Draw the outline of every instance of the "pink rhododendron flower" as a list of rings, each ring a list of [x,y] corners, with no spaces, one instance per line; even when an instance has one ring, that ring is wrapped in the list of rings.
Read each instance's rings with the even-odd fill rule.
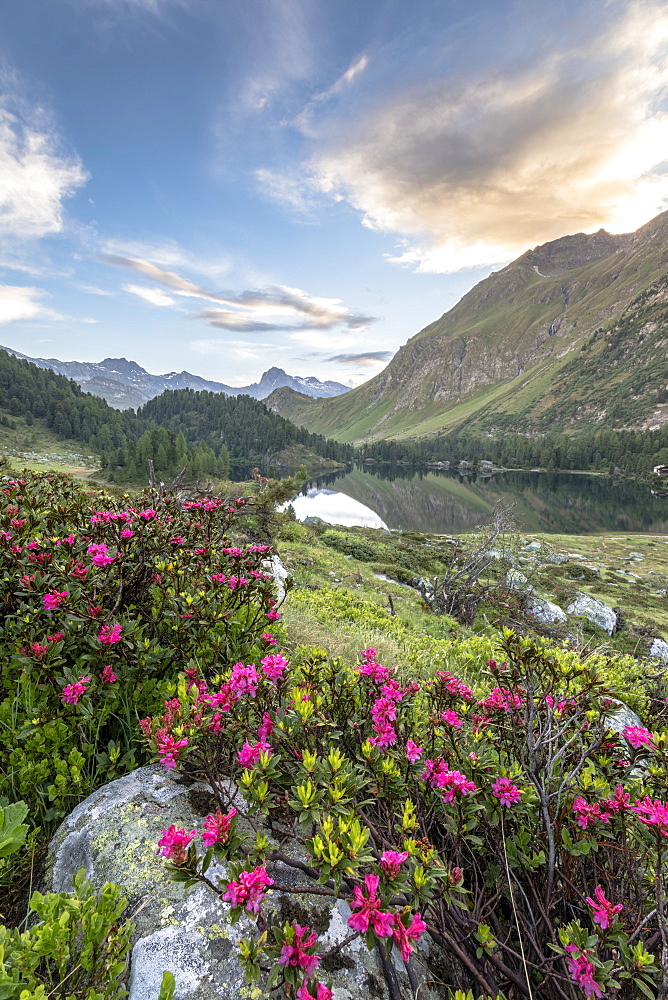
[[[296,1000],[332,1000],[333,996],[332,990],[316,979],[311,987],[306,979],[303,984],[298,988],[296,996]],[[311,991],[315,988],[315,992]]]
[[[258,739],[263,742],[266,738],[272,734],[274,730],[274,724],[269,712],[263,712],[262,721],[259,725],[257,731]]]
[[[93,605],[87,607],[87,614],[94,618],[98,617],[102,610],[101,606],[91,606]]]
[[[266,644],[272,646],[276,645],[277,640],[275,638],[271,633],[265,632],[261,633],[261,637]]]
[[[60,592],[56,591],[53,591],[43,596],[42,600],[44,608],[49,611],[57,610],[66,600],[69,592],[65,591]]]
[[[422,920],[420,912],[414,914],[408,927],[405,926],[400,915],[395,915],[392,931],[395,942],[399,948],[404,962],[408,961],[413,950],[411,941],[418,941],[422,934],[426,929],[426,923]]]
[[[269,621],[274,621],[278,620],[282,617],[280,613],[275,611],[274,609],[271,609],[266,616]]]
[[[186,859],[188,845],[197,834],[197,830],[192,830],[188,835],[184,829],[178,830],[173,823],[168,830],[163,830],[163,837],[158,841],[158,846],[162,849],[157,853],[161,854],[175,865],[180,865],[184,863]]]
[[[91,682],[91,677],[80,677],[77,681],[64,687],[61,697],[61,702],[75,706],[86,691],[86,685]]]
[[[157,515],[156,511],[152,509],[147,509],[139,512],[137,514],[138,517],[143,520],[148,521],[155,519]]]
[[[120,641],[122,636],[122,627],[119,623],[112,626],[103,626],[97,636],[98,641],[104,645],[111,645]]]
[[[254,698],[256,695],[260,678],[255,665],[245,665],[240,662],[232,666],[232,669],[229,683],[236,698],[240,697],[247,694]]]
[[[513,709],[519,709],[523,703],[523,695],[519,692],[496,686],[492,691],[489,697],[485,701],[477,703],[483,708],[485,712],[490,712],[496,710],[501,710],[509,712]]]
[[[201,699],[213,705],[222,712],[229,712],[237,698],[233,691],[230,683],[226,682],[221,687],[219,692],[207,694]]]
[[[156,740],[156,745],[158,753],[161,758],[161,762],[165,770],[176,768],[178,759],[181,752],[190,743],[186,737],[176,740],[170,735],[166,734]]]
[[[637,800],[631,809],[638,817],[642,823],[648,826],[657,826],[663,836],[668,837],[668,803],[661,802],[659,799],[653,800],[647,795],[645,798]]]
[[[367,874],[363,880],[368,894],[365,896],[361,887],[356,885],[353,889],[353,899],[350,905],[351,910],[359,910],[359,912],[351,915],[348,920],[348,925],[354,930],[360,933],[366,933],[370,924],[378,937],[387,937],[392,933],[393,915],[388,912],[380,912],[381,903],[376,894],[380,880],[378,875]]]
[[[636,726],[627,726],[623,731],[624,736],[633,748],[637,749],[644,745],[649,745],[653,744],[653,736],[652,732],[642,727]]]
[[[454,710],[447,710],[441,713],[441,720],[451,727],[459,729],[464,725],[463,721]]]
[[[230,902],[233,908],[241,906],[249,913],[259,913],[260,907],[263,900],[266,887],[272,885],[274,880],[267,875],[266,868],[258,865],[252,872],[242,871],[239,876],[239,880],[227,884],[226,889],[221,898]]]
[[[261,660],[262,669],[266,677],[275,682],[275,683],[282,679],[284,673],[288,666],[288,660],[281,654],[270,654]]]
[[[612,813],[623,811],[629,808],[630,800],[630,794],[625,792],[622,785],[618,783],[613,794],[610,798],[603,800],[600,804]]]
[[[406,743],[406,757],[410,763],[414,763],[418,761],[424,752],[423,748],[416,745],[413,740],[408,739]]]
[[[509,807],[520,802],[523,792],[506,777],[500,777],[494,783],[492,787],[492,792],[500,801],[501,805]]]
[[[613,905],[605,896],[602,886],[596,886],[594,891],[596,899],[595,900],[590,897],[586,897],[586,901],[591,907],[593,911],[593,922],[599,924],[602,929],[606,930],[615,922],[616,914],[623,910],[622,904]]]
[[[253,768],[259,760],[261,753],[271,753],[271,748],[267,742],[259,741],[252,745],[246,740],[244,745],[238,753],[238,759],[242,767],[249,769]]]
[[[204,824],[204,832],[202,835],[203,842],[207,847],[227,842],[229,834],[232,819],[238,814],[236,808],[231,808],[229,812],[224,815],[219,811],[206,817]]]
[[[30,649],[34,656],[38,659],[42,659],[48,651],[48,647],[38,643],[34,643],[30,645]]]
[[[408,852],[397,852],[392,850],[384,851],[381,857],[380,864],[383,871],[387,878],[391,880],[395,879],[399,873],[402,865],[409,857]]]
[[[105,665],[102,670],[99,676],[101,681],[106,684],[111,684],[115,683],[118,679],[117,675],[114,671],[111,665]]]
[[[473,693],[471,689],[451,673],[437,670],[436,675],[440,680],[442,685],[449,694],[459,697],[467,701],[473,700]]]
[[[223,548],[222,552],[229,556],[234,557],[241,557],[243,554],[243,549],[236,547],[231,547],[229,548]]]
[[[599,985],[594,979],[595,967],[588,957],[592,952],[586,950],[581,952],[574,944],[570,943],[565,948],[567,955],[566,961],[569,973],[573,979],[583,991],[586,997],[603,997],[603,992]]]
[[[47,635],[47,641],[53,643],[63,641],[65,638],[65,634],[61,632],[58,632],[51,635]]]
[[[310,927],[293,924],[294,936],[292,943],[284,942],[277,963],[290,967],[297,967],[305,970],[306,975],[310,977],[320,961],[320,955],[310,954],[305,950],[315,947],[317,940],[317,935],[312,931],[309,935]]]
[[[597,821],[608,823],[611,817],[610,813],[602,810],[599,803],[588,804],[582,796],[578,796],[573,803],[573,809],[577,818],[577,825],[583,829],[595,825]]]
[[[88,546],[87,553],[91,558],[91,562],[98,567],[106,566],[114,562],[114,557],[109,554],[107,545],[103,543],[98,544],[92,544]]]
[[[134,533],[131,529],[126,527],[120,531],[120,538],[127,540],[134,537]]]

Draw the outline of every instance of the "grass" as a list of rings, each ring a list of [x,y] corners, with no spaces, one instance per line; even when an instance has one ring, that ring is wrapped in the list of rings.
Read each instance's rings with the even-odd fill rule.
[[[15,429],[0,425],[0,453],[5,455],[14,469],[26,468],[32,471],[46,471],[51,470],[70,474],[80,478],[88,477],[98,466],[96,458],[85,445],[75,441],[63,440],[37,422],[29,426],[23,417],[12,417]]]

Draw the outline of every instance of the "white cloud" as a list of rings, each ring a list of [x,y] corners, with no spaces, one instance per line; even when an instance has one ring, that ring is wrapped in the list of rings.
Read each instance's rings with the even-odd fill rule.
[[[60,151],[58,137],[54,128],[43,111],[10,110],[6,103],[0,109],[0,235],[24,239],[37,238],[62,231],[64,227],[63,204],[88,178],[77,156]]]
[[[322,191],[346,199],[362,213],[364,225],[378,231],[400,234],[400,249],[389,259],[427,271],[449,271],[507,260],[531,246],[569,233],[606,227],[615,232],[631,231],[667,206],[668,176],[661,164],[668,149],[668,113],[661,104],[668,87],[668,12],[665,5],[651,1],[607,4],[595,28],[578,26],[578,37],[558,36],[536,43],[533,55],[499,64],[476,77],[449,70],[362,102],[362,114],[347,106],[320,124],[319,138],[315,138],[310,168]]]
[[[44,290],[38,288],[26,286],[16,286],[0,285],[0,325],[8,324],[16,321],[40,318],[57,319],[61,318],[57,313],[42,304],[39,300],[46,294]]]
[[[350,330],[362,330],[373,322],[375,318],[354,313],[338,299],[314,296],[301,289],[284,286],[276,286],[265,289],[250,289],[239,292],[214,292],[172,270],[160,267],[150,260],[137,257],[109,254],[100,258],[113,266],[133,271],[161,286],[169,289],[173,296],[199,299],[216,305],[199,310],[198,317],[216,328],[252,332],[270,331],[327,329],[340,326]],[[141,296],[156,305],[176,305],[175,299],[156,289],[148,289],[144,286],[124,285],[125,290]]]
[[[122,286],[123,290],[135,295],[155,306],[163,307],[175,305],[175,299],[167,295],[158,289],[141,286],[127,284]]]

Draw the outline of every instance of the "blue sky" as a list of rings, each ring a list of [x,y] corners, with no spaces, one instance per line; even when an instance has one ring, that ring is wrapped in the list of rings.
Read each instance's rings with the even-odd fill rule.
[[[248,384],[269,367],[357,384],[375,374],[410,336],[448,310],[473,283],[531,246],[577,231],[631,231],[667,207],[668,7],[653,0],[523,0],[79,0],[2,0],[0,24],[0,343],[30,355],[92,361],[123,354],[155,373],[182,369],[237,385]]]

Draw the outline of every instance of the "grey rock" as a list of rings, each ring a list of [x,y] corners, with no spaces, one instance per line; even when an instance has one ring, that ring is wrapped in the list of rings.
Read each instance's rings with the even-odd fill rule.
[[[510,569],[506,575],[506,585],[511,589],[517,590],[526,593],[535,593],[534,588],[529,584],[526,576],[519,569]]]
[[[544,561],[551,564],[556,565],[561,565],[569,562],[570,558],[568,554],[564,553],[560,553],[551,553],[545,556]]]
[[[622,734],[625,728],[629,726],[635,726],[642,727],[643,723],[636,713],[624,703],[619,701],[614,709],[607,714],[606,719],[607,726],[618,734]]]
[[[207,786],[183,784],[180,778],[164,773],[159,765],[140,769],[101,788],[80,804],[59,828],[50,846],[51,888],[55,891],[71,891],[73,876],[82,864],[96,889],[109,881],[119,884],[128,900],[127,915],[135,922],[128,982],[129,1000],[156,1000],[165,969],[173,973],[176,983],[176,1000],[237,1000],[242,997],[263,997],[265,992],[249,991],[236,956],[236,940],[252,935],[254,925],[246,915],[235,925],[228,922],[229,906],[203,885],[187,889],[169,880],[163,860],[155,854],[162,831],[173,824],[179,829],[202,829],[204,816],[216,807]],[[340,953],[343,961],[332,975],[336,1000],[361,1000],[371,995],[386,1000],[389,996],[376,957],[357,938]],[[298,899],[312,923],[326,926],[321,938],[325,948],[336,945],[347,936],[350,911],[345,901],[323,902],[323,897],[300,894]],[[266,914],[290,919],[283,911],[289,894],[268,892],[265,905]],[[279,882],[302,885],[303,875],[279,862],[268,871]],[[429,946],[416,951],[418,979],[432,978],[425,965]],[[225,877],[226,868],[215,861],[207,873],[214,883]],[[402,990],[409,994],[409,983],[399,961],[396,966]],[[427,988],[423,1000],[437,1000],[437,994]]]
[[[668,643],[661,638],[654,638],[649,651],[649,655],[668,663]]]
[[[585,617],[610,635],[614,633],[617,623],[617,617],[615,611],[607,605],[588,594],[578,591],[570,605],[566,609],[567,613]]]
[[[567,621],[567,617],[562,608],[546,599],[538,596],[530,596],[525,603],[526,610],[530,612],[538,621],[544,624],[549,624],[562,623]]]
[[[321,518],[314,515],[310,515],[303,519],[303,524],[312,526],[316,525],[320,525],[328,527],[332,527],[328,523]]]
[[[628,554],[629,558],[636,559],[642,559],[646,558],[644,553],[635,552],[631,552]]]
[[[527,543],[524,547],[526,551],[536,552],[540,550],[542,546],[541,542],[535,540]]]
[[[665,597],[668,592],[665,588],[663,588],[658,590],[657,589],[656,593],[658,596]]]
[[[262,565],[265,571],[269,573],[272,577],[276,588],[278,601],[281,602],[285,599],[286,593],[286,582],[291,575],[277,554],[273,554],[270,559],[263,560]]]

